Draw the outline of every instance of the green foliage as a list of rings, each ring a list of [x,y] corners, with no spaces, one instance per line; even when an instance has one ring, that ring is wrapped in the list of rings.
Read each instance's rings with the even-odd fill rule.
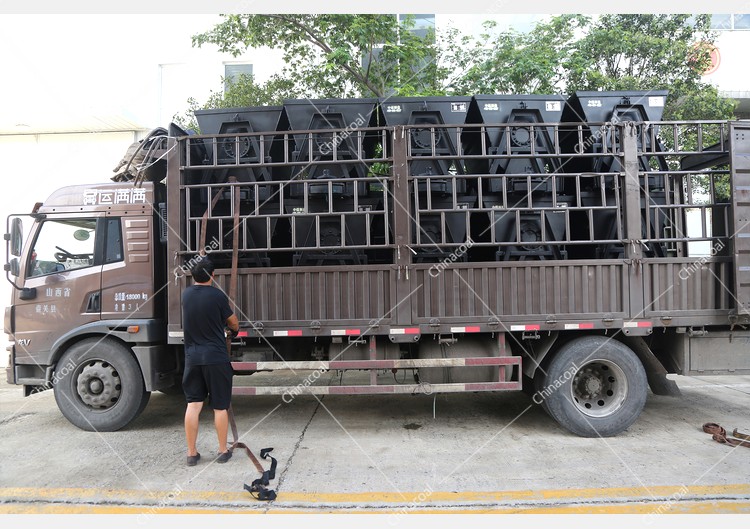
[[[233,81],[226,82],[224,90],[211,92],[207,101],[201,104],[194,98],[187,99],[189,107],[184,113],[174,116],[173,120],[184,129],[200,130],[194,115],[194,110],[221,108],[235,108],[253,106],[262,106],[281,105],[283,99],[295,97],[294,84],[289,80],[277,75],[272,76],[268,81],[260,85],[254,82],[253,76],[243,74]]]
[[[589,22],[588,17],[577,15],[562,15],[538,24],[528,33],[520,33],[514,30],[495,33],[496,26],[495,22],[484,22],[484,32],[477,38],[461,37],[454,31],[447,33],[447,52],[443,58],[453,66],[455,71],[449,81],[452,92],[464,94],[521,93],[554,93],[566,89],[562,83],[565,75],[563,66],[575,43],[575,32]]]
[[[208,31],[192,37],[194,46],[216,45],[220,51],[240,55],[250,48],[267,47],[284,51],[281,70],[267,82],[259,85],[249,77],[231,86],[225,93],[215,92],[203,106],[191,100],[191,110],[198,108],[278,104],[285,98],[368,97],[434,95],[470,95],[482,93],[571,93],[576,90],[667,89],[670,93],[663,120],[732,118],[733,102],[719,97],[715,87],[702,83],[700,73],[708,63],[710,46],[715,37],[709,30],[709,16],[643,14],[590,16],[568,14],[550,17],[525,34],[514,30],[498,32],[496,24],[488,21],[479,36],[464,35],[450,27],[438,34],[416,35],[412,16],[403,21],[392,15],[312,14],[278,14],[274,15],[223,15],[224,20]]]
[[[216,44],[221,52],[229,52],[236,56],[242,53],[249,47],[259,48],[264,46],[283,50],[283,66],[278,76],[291,82],[297,97],[381,97],[393,92],[410,94],[433,90],[435,86],[433,59],[436,53],[434,34],[430,32],[422,38],[409,31],[414,26],[413,16],[400,23],[393,15],[307,14],[274,14],[270,15],[224,15],[225,20],[209,31],[193,37],[193,45]]]
[[[701,81],[701,73],[710,63],[710,47],[716,36],[709,31],[710,15],[699,15],[691,19],[686,15],[635,14],[631,15],[604,15],[595,21],[584,37],[574,43],[570,57],[561,62],[565,71],[565,84],[568,91],[581,90],[649,90],[668,89],[670,93],[664,113],[663,120],[700,119],[731,119],[734,106],[732,102],[719,97],[715,88]]]

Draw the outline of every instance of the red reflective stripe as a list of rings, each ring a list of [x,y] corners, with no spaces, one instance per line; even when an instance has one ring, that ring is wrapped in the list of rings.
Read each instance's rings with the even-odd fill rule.
[[[540,329],[540,325],[538,324],[528,324],[524,325],[511,325],[510,328],[511,331],[539,331]]]
[[[652,327],[652,322],[648,321],[628,321],[624,322],[624,327],[629,328],[647,328]]]
[[[390,330],[390,334],[420,334],[419,328],[393,328]]]
[[[257,362],[231,362],[232,368],[235,370],[257,370]]]
[[[464,384],[464,391],[485,391],[508,390],[514,390],[521,389],[521,382],[486,382],[484,383],[468,383]]]
[[[236,386],[232,388],[232,395],[256,395],[256,387],[246,386]]]
[[[345,335],[359,335],[361,334],[359,329],[346,329],[345,333],[347,334]]]
[[[492,365],[520,365],[520,360],[516,357],[487,357],[483,358],[466,358],[464,362],[465,366]]]
[[[476,333],[481,331],[480,327],[478,326],[458,326],[456,327],[452,327],[450,328],[450,332],[455,333]]]
[[[237,337],[248,337],[248,332],[246,331],[240,331],[239,333],[238,331]]]
[[[594,328],[594,324],[592,323],[580,323],[579,325],[579,329],[592,329]]]
[[[274,330],[273,332],[273,336],[277,337],[282,336],[302,336],[302,330]]]

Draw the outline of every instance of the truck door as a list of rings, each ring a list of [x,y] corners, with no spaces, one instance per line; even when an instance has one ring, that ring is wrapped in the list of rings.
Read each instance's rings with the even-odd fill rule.
[[[31,235],[31,243],[27,248],[22,274],[23,282],[21,286],[36,290],[36,295],[32,299],[21,300],[16,293],[15,306],[15,326],[16,362],[21,364],[34,363],[49,365],[51,347],[61,335],[80,326],[100,319],[101,301],[101,281],[102,259],[100,247],[103,243],[104,216],[89,215],[85,217],[49,217],[38,223]]]
[[[146,215],[135,217],[107,217],[106,222],[106,240],[103,251],[101,294],[101,319],[124,323],[129,319],[152,318],[155,312],[154,306],[152,219]]]

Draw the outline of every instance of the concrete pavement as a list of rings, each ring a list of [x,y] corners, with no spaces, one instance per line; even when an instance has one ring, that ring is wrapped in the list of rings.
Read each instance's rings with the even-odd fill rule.
[[[216,443],[208,409],[204,412],[198,446],[203,458],[196,467],[185,467],[182,398],[155,393],[142,416],[122,432],[86,433],[70,425],[56,408],[51,391],[23,398],[20,388],[0,383],[0,470],[0,513],[78,512],[127,512],[143,516],[174,512],[377,512],[391,515],[395,522],[403,512],[631,512],[653,517],[668,512],[750,512],[750,449],[720,445],[700,430],[704,422],[716,422],[727,428],[750,432],[750,377],[676,377],[684,395],[678,399],[650,395],[642,416],[628,431],[612,439],[582,439],[564,431],[522,393],[421,396],[299,396],[287,405],[277,397],[235,397],[234,405],[242,438],[257,451],[271,445],[279,462],[277,477],[270,485],[280,493],[276,503],[256,502],[242,487],[257,477],[255,469],[240,451],[225,466],[210,462]]]

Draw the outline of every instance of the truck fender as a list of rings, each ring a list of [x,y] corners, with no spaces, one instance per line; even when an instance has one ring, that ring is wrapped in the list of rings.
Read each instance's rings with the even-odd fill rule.
[[[112,336],[125,343],[164,343],[166,325],[162,320],[146,319],[134,319],[132,320],[105,320],[93,322],[77,327],[60,336],[53,344],[51,352],[51,364],[56,363],[64,352],[72,343],[85,336],[107,335]],[[128,332],[128,328],[132,328],[138,326],[138,332]]]
[[[649,386],[653,393],[657,395],[677,397],[681,397],[681,393],[675,381],[667,378],[667,371],[648,346],[643,337],[632,336],[628,337],[621,337],[620,340],[634,351],[645,368]]]
[[[520,341],[520,345],[524,359],[523,364],[523,374],[527,377],[533,379],[537,370],[543,363],[545,358],[556,343],[560,333],[555,331],[548,334],[544,334],[540,333],[540,338],[538,341],[530,340],[531,345],[527,347]]]

